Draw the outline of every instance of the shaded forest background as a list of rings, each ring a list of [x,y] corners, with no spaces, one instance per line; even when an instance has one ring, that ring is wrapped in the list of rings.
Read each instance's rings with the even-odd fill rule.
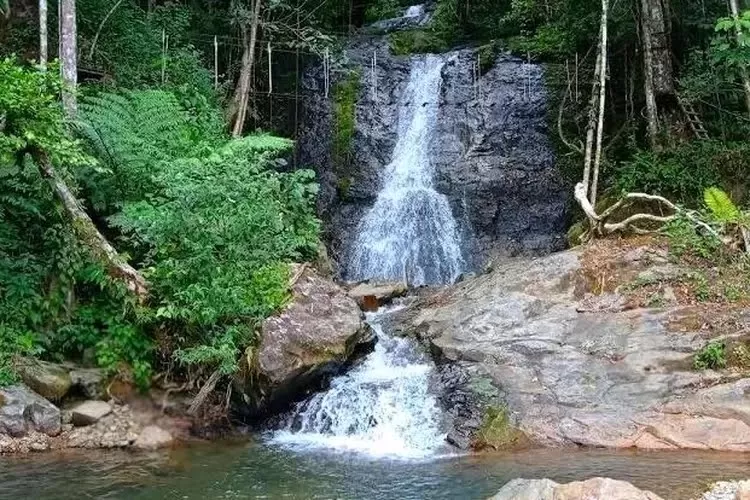
[[[320,223],[315,215],[315,174],[296,163],[293,144],[304,99],[299,83],[304,70],[331,54],[336,81],[346,39],[371,22],[400,15],[409,2],[398,0],[254,0],[119,1],[77,0],[77,88],[59,80],[58,66],[58,4],[52,0],[48,7],[49,68],[39,69],[39,13],[37,1],[0,1],[0,384],[15,381],[14,360],[22,355],[102,366],[114,376],[148,387],[157,371],[175,373],[192,380],[205,380],[210,373],[233,374],[241,352],[252,346],[260,321],[280,308],[288,298],[288,262],[316,259],[320,252]],[[572,186],[583,174],[594,101],[600,102],[596,82],[605,81],[601,122],[600,207],[626,192],[640,191],[661,195],[690,210],[703,208],[707,187],[720,187],[741,208],[748,198],[750,112],[746,72],[750,63],[750,15],[746,5],[715,0],[437,0],[429,25],[387,35],[394,53],[442,52],[457,47],[474,47],[485,70],[503,50],[546,66],[550,128],[556,143],[559,163]],[[148,285],[148,296],[135,295],[93,246],[60,197],[55,182],[67,185],[97,230]],[[602,7],[608,7],[605,70],[596,72],[601,45]],[[59,93],[73,92],[78,104],[74,115],[63,109]],[[340,115],[335,126],[348,131],[351,117]],[[684,224],[675,230],[695,232]]]

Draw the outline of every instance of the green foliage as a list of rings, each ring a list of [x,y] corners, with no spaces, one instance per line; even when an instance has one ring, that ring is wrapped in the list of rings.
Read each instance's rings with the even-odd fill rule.
[[[158,90],[147,90],[108,94],[86,98],[80,106],[80,119],[76,126],[78,132],[105,169],[80,169],[78,175],[87,190],[92,204],[98,212],[113,213],[115,205],[127,200],[139,200],[155,189],[153,182],[153,165],[160,162],[210,151],[214,141],[224,139],[220,134],[223,127],[214,127],[211,120],[203,121],[186,113],[174,94]]]
[[[706,205],[709,209],[713,218],[718,222],[727,223],[735,223],[739,221],[742,215],[740,211],[732,201],[727,193],[716,187],[709,187],[704,192],[704,200]]]
[[[427,28],[423,29],[416,29],[394,32],[389,35],[389,43],[391,52],[396,55],[405,55],[421,53],[439,53],[447,51],[450,47],[444,38],[443,38],[432,29]]]
[[[704,190],[712,186],[725,186],[745,177],[750,171],[750,149],[748,143],[729,143],[712,140],[693,142],[659,152],[643,151],[636,151],[630,160],[620,164],[615,174],[617,189],[623,192],[646,192],[661,195],[688,206],[697,206],[704,198]]]
[[[670,246],[670,250],[675,256],[680,257],[687,255],[692,255],[705,259],[709,259],[716,256],[718,251],[721,249],[722,243],[714,236],[699,233],[694,222],[685,217],[678,217],[666,224],[662,230],[669,238]]]
[[[192,44],[191,29],[192,14],[188,7],[171,2],[155,6],[149,15],[133,1],[126,1],[113,11],[100,33],[96,46],[93,45],[96,32],[112,7],[112,2],[104,0],[78,0],[77,7],[79,13],[79,49],[82,66],[95,68],[108,74],[117,85],[134,89],[147,87],[162,86],[176,93],[181,99],[183,92],[202,95],[211,100],[215,99],[212,74],[201,64],[201,55]],[[162,49],[162,34],[169,36],[169,50],[164,53]],[[162,82],[162,67],[165,74]]]
[[[288,262],[313,257],[317,251],[319,224],[314,214],[314,199],[317,192],[313,173],[305,169],[283,174],[272,169],[274,162],[292,148],[289,140],[260,134],[231,142],[193,121],[171,94],[161,91],[141,91],[118,95],[103,95],[84,104],[80,129],[93,151],[110,169],[102,175],[90,177],[90,190],[103,196],[110,223],[152,284],[151,309],[141,312],[141,320],[149,327],[181,332],[176,351],[177,359],[186,364],[212,364],[225,374],[235,370],[238,351],[252,339],[253,325],[279,308],[287,298]]]
[[[726,347],[724,342],[716,341],[710,343],[696,353],[693,359],[693,365],[696,370],[717,369],[725,368],[727,364]]]
[[[381,20],[394,18],[399,16],[403,9],[403,2],[399,0],[378,0],[371,3],[367,8],[365,12],[365,23],[372,23]]]
[[[356,102],[359,94],[361,75],[358,71],[350,71],[344,78],[336,83],[333,90],[334,98],[334,119],[333,156],[334,164],[341,169],[345,169],[351,161],[351,157],[356,123]]]
[[[13,57],[0,60],[0,165],[15,164],[19,156],[36,149],[45,151],[53,162],[70,165],[86,164],[90,159],[82,155],[77,143],[69,138],[63,126],[62,109],[57,99],[61,86],[54,67],[47,72],[19,64]]]

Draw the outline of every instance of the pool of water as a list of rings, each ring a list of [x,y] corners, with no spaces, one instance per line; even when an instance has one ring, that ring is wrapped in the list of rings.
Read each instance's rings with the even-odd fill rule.
[[[81,451],[0,458],[0,499],[66,499],[95,498],[160,499],[456,499],[486,498],[515,477],[535,478],[548,477],[561,482],[603,476],[626,480],[640,487],[649,489],[668,499],[689,499],[711,481],[750,477],[750,455],[685,452],[619,452],[595,450],[532,450],[514,453],[446,457],[428,460],[367,459],[359,455],[331,452],[293,450],[262,444],[235,444],[197,446],[166,452],[139,454],[118,451],[104,452]]]

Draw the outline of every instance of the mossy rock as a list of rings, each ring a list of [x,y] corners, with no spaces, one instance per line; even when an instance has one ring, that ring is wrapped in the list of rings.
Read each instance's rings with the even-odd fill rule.
[[[491,449],[498,450],[518,449],[527,446],[529,442],[525,434],[515,427],[511,421],[506,408],[500,407],[488,407],[481,426],[475,434],[472,446],[475,450]]]
[[[30,358],[25,358],[18,361],[15,368],[24,383],[35,392],[48,400],[56,402],[61,400],[68,392],[72,385],[72,380],[67,369],[59,365]]]

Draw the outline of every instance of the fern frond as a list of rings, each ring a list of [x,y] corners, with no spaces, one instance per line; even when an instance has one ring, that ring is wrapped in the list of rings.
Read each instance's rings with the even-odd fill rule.
[[[732,201],[727,193],[716,187],[709,187],[704,192],[704,200],[712,215],[718,222],[736,222],[740,219],[741,213],[737,207]]]

